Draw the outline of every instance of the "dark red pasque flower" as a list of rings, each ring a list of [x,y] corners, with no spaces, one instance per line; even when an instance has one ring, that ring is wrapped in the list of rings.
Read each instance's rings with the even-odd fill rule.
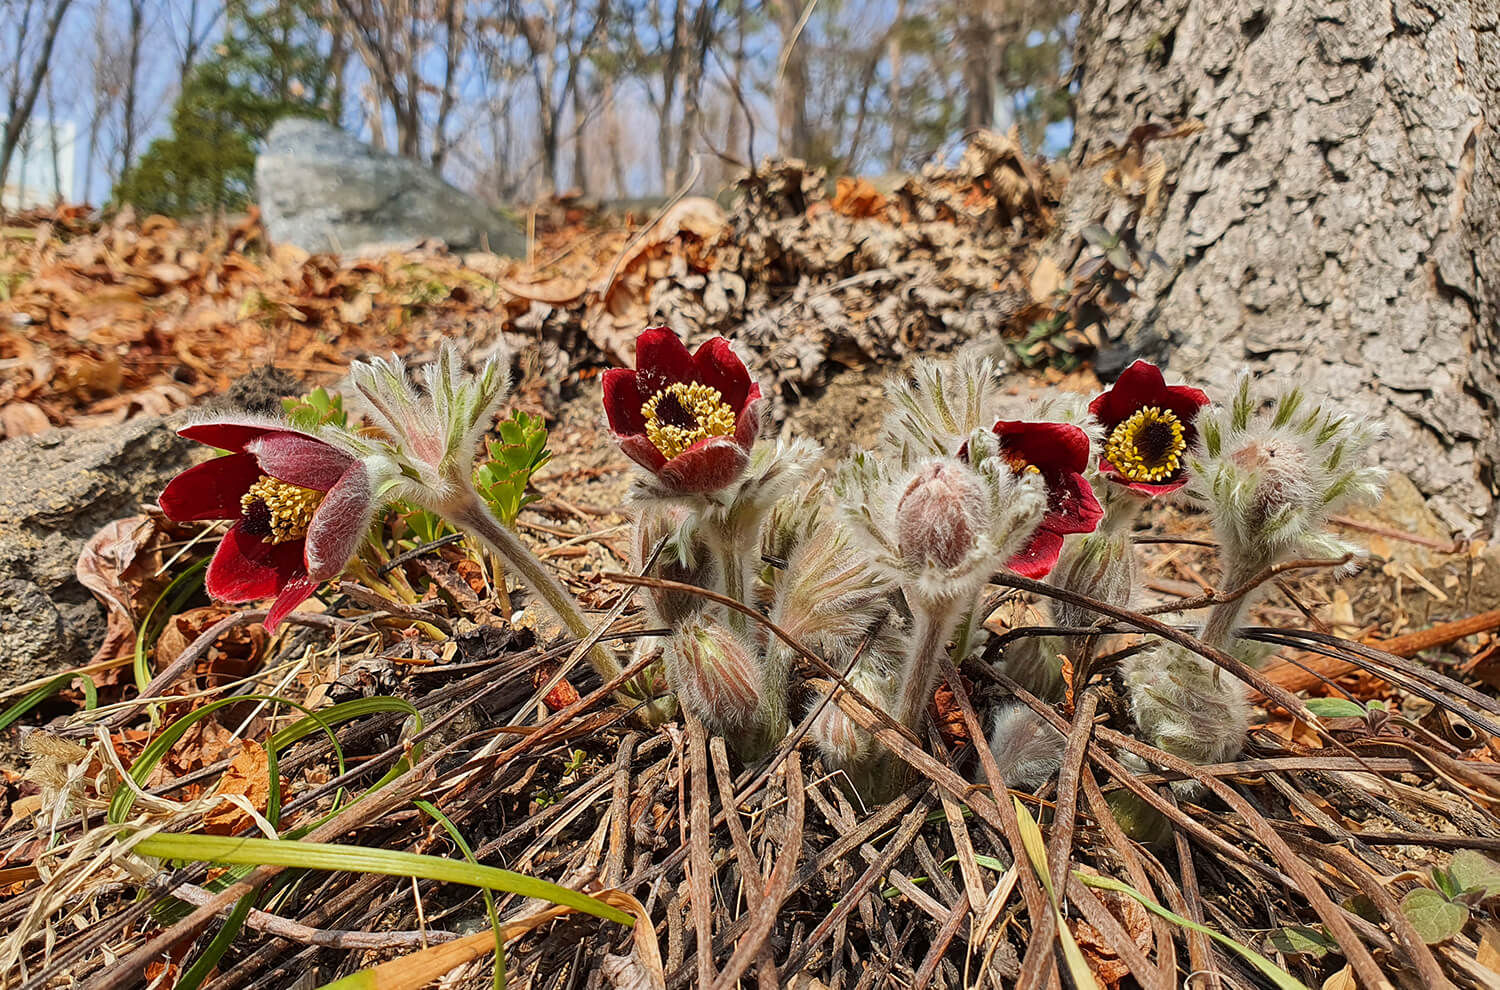
[[[275,597],[264,625],[273,628],[321,583],[341,573],[369,528],[375,509],[371,481],[364,463],[313,436],[270,421],[218,420],[186,427],[179,435],[233,453],[196,465],[173,478],[158,499],[162,512],[175,521],[234,519],[206,571],[206,589],[213,598],[235,603]]]
[[[1149,496],[1171,493],[1186,484],[1183,459],[1196,440],[1195,416],[1210,400],[1200,389],[1184,385],[1168,386],[1158,366],[1138,359],[1120,376],[1113,386],[1090,402],[1089,410],[1103,427],[1105,439],[1098,466],[1107,479]]]
[[[1076,425],[1050,422],[997,421],[991,429],[1000,442],[1000,453],[1019,471],[1038,471],[1046,485],[1047,511],[1027,546],[1007,562],[1008,566],[1023,577],[1042,578],[1057,564],[1065,534],[1093,532],[1103,515],[1103,511],[1084,473],[1088,465],[1089,443],[1087,434]]]
[[[622,450],[659,480],[669,491],[679,494],[706,494],[727,487],[744,471],[759,428],[760,391],[724,337],[711,338],[691,354],[671,329],[664,326],[648,328],[636,338],[636,370],[611,369],[603,375],[604,404],[609,426]]]

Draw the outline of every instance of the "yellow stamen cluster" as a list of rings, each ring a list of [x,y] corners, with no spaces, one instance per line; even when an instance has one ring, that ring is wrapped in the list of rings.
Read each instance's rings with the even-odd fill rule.
[[[735,411],[725,402],[717,389],[702,383],[683,383],[679,382],[657,392],[642,405],[641,412],[646,422],[646,434],[651,443],[668,459],[675,457],[700,440],[715,436],[733,435],[736,427]],[[664,402],[676,404],[694,425],[686,426],[668,422],[661,408]],[[685,417],[671,416],[677,420]]]
[[[1028,462],[1020,454],[1012,453],[1004,453],[1004,457],[1011,468],[1013,473],[1017,475],[1040,473],[1040,469],[1035,465]]]
[[[1187,447],[1182,423],[1173,412],[1149,405],[1140,409],[1113,429],[1106,442],[1104,450],[1105,457],[1121,475],[1135,482],[1156,483],[1167,479],[1177,472]]]
[[[326,492],[300,487],[262,474],[241,498],[242,514],[260,530],[268,530],[262,542],[277,544],[305,537],[315,512],[325,496]]]

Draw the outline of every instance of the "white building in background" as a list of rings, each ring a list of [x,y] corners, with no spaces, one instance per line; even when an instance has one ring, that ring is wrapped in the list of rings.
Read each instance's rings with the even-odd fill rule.
[[[7,210],[19,210],[54,204],[60,196],[65,202],[74,199],[75,164],[77,149],[77,129],[72,121],[38,119],[34,117],[29,123],[13,156],[0,195],[0,206]],[[0,131],[4,128],[5,120],[0,117]]]

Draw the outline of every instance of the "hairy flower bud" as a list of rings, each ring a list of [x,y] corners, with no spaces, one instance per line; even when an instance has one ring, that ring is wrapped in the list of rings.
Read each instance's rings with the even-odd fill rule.
[[[664,657],[667,679],[684,708],[696,714],[710,729],[735,741],[746,735],[755,735],[755,720],[762,693],[761,671],[755,655],[727,625],[710,615],[699,615],[686,622],[668,642]]]
[[[901,555],[911,566],[920,568],[934,565],[946,569],[956,568],[976,545],[978,535],[986,525],[984,496],[979,480],[974,472],[955,462],[938,461],[927,464],[914,474],[900,498],[896,513],[898,548]]]
[[[696,538],[691,526],[692,516],[686,509],[666,503],[642,500],[639,514],[633,533],[633,562],[637,568],[644,567],[659,541],[666,540],[656,561],[654,573],[663,579],[699,587],[713,587],[716,571],[714,559]],[[661,625],[675,627],[702,609],[708,599],[690,592],[648,586],[650,608]]]

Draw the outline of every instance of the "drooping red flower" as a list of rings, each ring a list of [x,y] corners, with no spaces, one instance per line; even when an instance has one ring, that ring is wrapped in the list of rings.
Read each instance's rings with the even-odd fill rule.
[[[235,603],[275,597],[264,625],[272,629],[323,582],[342,572],[368,528],[376,508],[365,464],[312,435],[269,421],[217,420],[183,428],[179,435],[232,453],[199,464],[172,478],[158,500],[163,513],[175,521],[234,519],[207,568],[206,589],[213,598]]]
[[[658,479],[667,490],[679,494],[711,493],[730,485],[744,470],[759,429],[760,389],[724,337],[711,338],[691,354],[671,329],[661,326],[647,329],[637,337],[635,370],[611,369],[603,375],[604,404],[611,431],[624,452]]]
[[[1124,372],[1111,388],[1094,398],[1088,409],[1103,426],[1105,439],[1098,467],[1109,480],[1151,497],[1174,492],[1186,484],[1183,459],[1196,440],[1195,420],[1199,411],[1210,402],[1207,395],[1199,389],[1183,385],[1167,386],[1159,367],[1139,359]]]
[[[1076,425],[1050,422],[997,421],[991,429],[1000,442],[1000,454],[1019,470],[1039,472],[1046,486],[1047,511],[1027,546],[1008,561],[1008,566],[1022,576],[1035,579],[1045,576],[1056,565],[1066,534],[1093,532],[1103,516],[1103,511],[1084,473],[1088,465],[1089,443],[1087,434]]]

